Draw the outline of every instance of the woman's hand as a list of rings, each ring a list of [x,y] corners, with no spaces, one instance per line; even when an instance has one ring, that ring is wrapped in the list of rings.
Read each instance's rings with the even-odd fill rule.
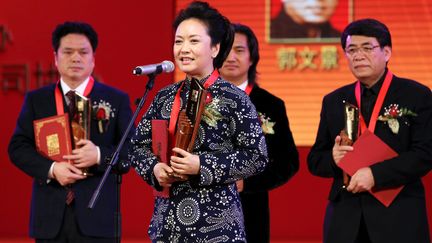
[[[199,174],[200,167],[200,163],[199,156],[197,155],[192,154],[182,149],[178,148],[173,148],[173,152],[177,153],[180,156],[171,156],[170,161],[171,167],[173,171],[177,174],[182,175],[195,175]]]
[[[157,180],[162,187],[169,187],[176,181],[177,181],[174,177],[170,176],[173,172],[174,173],[173,169],[165,163],[158,162],[153,169],[153,172]]]

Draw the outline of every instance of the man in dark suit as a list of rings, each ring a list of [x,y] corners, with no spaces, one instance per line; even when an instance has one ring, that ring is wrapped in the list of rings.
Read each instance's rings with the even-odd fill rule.
[[[237,186],[240,193],[245,222],[247,242],[269,242],[270,238],[269,200],[268,191],[284,184],[299,170],[299,159],[297,150],[291,133],[284,103],[282,100],[259,87],[255,82],[257,73],[256,68],[259,60],[258,43],[256,36],[250,28],[244,25],[238,24],[234,24],[235,40],[230,53],[220,70],[221,76],[246,92],[255,106],[260,117],[268,149],[269,164],[263,172],[259,174],[237,182]]]
[[[94,54],[98,43],[97,34],[91,26],[85,23],[77,22],[66,22],[57,26],[52,35],[55,62],[60,76],[59,82],[28,93],[18,119],[16,128],[9,145],[9,155],[12,162],[25,173],[34,178],[31,204],[30,227],[30,236],[38,242],[114,242],[117,217],[116,179],[113,173],[109,175],[104,186],[101,191],[99,201],[92,210],[86,208],[90,199],[99,182],[107,164],[106,159],[114,150],[125,130],[131,117],[131,112],[128,95],[108,86],[95,81],[91,75],[94,67]],[[70,91],[89,97],[92,103],[91,131],[90,140],[82,139],[76,143],[71,155],[64,156],[62,161],[53,161],[39,154],[36,149],[33,125],[32,121],[73,111],[69,110],[70,98],[65,95]],[[119,171],[128,172],[128,163],[119,163]],[[120,154],[120,158],[127,158],[127,142]],[[82,173],[82,168],[88,168],[91,175],[87,176]]]
[[[425,195],[421,177],[428,173],[432,166],[432,96],[429,88],[415,81],[394,76],[387,66],[392,53],[392,45],[390,32],[384,24],[374,19],[362,19],[350,23],[345,29],[340,40],[351,71],[358,81],[338,89],[324,97],[317,137],[308,157],[309,171],[316,176],[333,178],[324,225],[324,242],[332,243],[369,242],[378,243],[382,242],[403,243],[409,242],[430,243],[425,201]],[[362,133],[367,129],[372,132],[396,152],[397,156],[360,169],[352,175],[346,189],[343,188],[343,172],[337,165],[345,155],[353,150],[353,146],[341,145],[340,133],[344,126],[344,100],[359,107],[360,115],[360,129]],[[367,191],[372,190],[380,190],[399,187],[404,186],[402,190],[391,204],[387,208]]]

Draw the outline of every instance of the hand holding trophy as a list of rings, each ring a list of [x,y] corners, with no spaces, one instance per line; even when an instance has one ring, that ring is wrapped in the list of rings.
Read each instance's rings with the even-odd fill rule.
[[[91,108],[91,104],[90,99],[75,92],[75,111],[74,116],[71,123],[73,138],[73,144],[75,148],[78,148],[77,143],[80,139],[85,139],[90,140],[90,130]],[[91,175],[88,168],[82,169],[83,175],[87,176]]]
[[[199,124],[201,120],[201,116],[205,106],[205,101],[207,94],[207,92],[200,82],[196,79],[192,79],[191,82],[190,91],[187,103],[185,110],[180,111],[178,120],[177,125],[176,134],[175,136],[176,140],[175,146],[184,150],[188,152],[192,152],[196,137],[198,133]],[[174,177],[179,180],[183,181],[188,179],[188,175],[183,175],[176,173],[171,173],[170,176]],[[173,154],[177,156],[177,154]]]
[[[340,145],[347,145],[352,146],[355,141],[357,140],[359,132],[358,128],[359,124],[359,109],[355,106],[345,101],[344,102],[344,129],[340,132],[341,140]],[[343,186],[342,186],[345,190],[349,183],[349,177],[347,173],[343,172]]]

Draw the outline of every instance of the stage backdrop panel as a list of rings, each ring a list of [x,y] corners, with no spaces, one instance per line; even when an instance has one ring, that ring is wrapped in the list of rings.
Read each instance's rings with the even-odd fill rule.
[[[10,1],[2,0],[0,4],[0,112],[1,116],[0,129],[1,138],[0,143],[0,237],[27,237],[28,229],[32,179],[15,167],[9,160],[7,153],[7,146],[16,124],[16,120],[24,99],[25,92],[57,80],[53,51],[51,45],[51,33],[57,24],[70,20],[90,22],[99,34],[99,45],[96,52],[96,64],[94,75],[98,80],[127,92],[131,99],[131,108],[135,110],[134,100],[144,94],[147,76],[134,77],[131,72],[135,66],[156,63],[166,60],[172,60],[172,51],[173,35],[171,26],[174,14],[174,0],[147,1],[137,0],[117,1],[113,0],[99,1],[77,0],[50,0],[38,1],[18,0]],[[124,177],[122,190],[123,236],[148,239],[146,231],[153,209],[153,196],[150,187],[132,171]],[[157,91],[173,81],[173,73],[159,75],[145,105],[145,109]]]
[[[306,146],[313,145],[318,125],[322,99],[324,95],[341,86],[355,81],[348,68],[340,42],[339,38],[310,39],[274,39],[269,36],[271,18],[276,16],[281,7],[281,0],[210,0],[211,5],[217,8],[233,22],[244,23],[253,29],[259,40],[261,60],[258,66],[258,83],[272,93],[282,98],[285,102],[295,140],[297,145]],[[389,66],[393,73],[399,76],[414,79],[432,88],[432,64],[428,59],[432,51],[432,17],[431,13],[432,1],[414,0],[388,1],[384,0],[340,0],[330,21],[337,30],[341,31],[352,19],[375,18],[385,23],[391,31],[393,43],[393,51]],[[185,0],[177,0],[177,10],[184,8],[191,1]],[[183,79],[182,75],[177,73],[176,80]]]
[[[27,237],[31,190],[31,178],[20,171],[10,163],[6,151],[26,91],[34,89],[46,81],[52,80],[56,72],[53,66],[53,55],[50,43],[50,34],[55,25],[66,20],[88,21],[97,29],[100,39],[96,60],[95,76],[100,80],[123,90],[129,94],[132,102],[144,93],[146,77],[132,77],[131,72],[133,67],[172,59],[173,34],[172,21],[176,12],[187,5],[189,1],[162,0],[156,1],[131,0],[125,1],[49,0],[39,1],[16,0],[1,2],[0,27],[0,79],[2,87],[0,94],[1,133],[0,148],[0,195],[0,237]],[[260,41],[261,62],[258,68],[260,85],[277,95],[284,98],[297,144],[306,146],[299,147],[301,165],[299,173],[287,184],[271,192],[271,233],[273,239],[321,239],[322,223],[329,185],[332,181],[312,176],[307,170],[306,157],[316,133],[322,96],[337,87],[355,81],[346,66],[342,51],[337,42],[315,43],[293,43],[282,40],[270,40],[268,33],[268,21],[280,8],[280,0],[211,0],[211,4],[219,9],[234,22],[239,22],[252,26]],[[375,17],[387,23],[392,31],[395,49],[389,67],[398,75],[412,78],[431,86],[431,64],[426,62],[426,56],[431,53],[431,5],[431,1],[401,0],[396,2],[364,0],[339,0],[338,8],[331,20],[336,29],[341,30],[351,18]],[[123,238],[137,237],[141,241],[148,240],[147,229],[153,209],[153,197],[151,188],[132,171],[123,178],[122,196]],[[163,74],[157,77],[154,89],[149,96],[146,106],[159,89],[173,82],[173,75]],[[430,197],[432,183],[431,174],[425,178],[428,206],[432,205]],[[7,73],[18,79],[21,86],[7,86],[14,84],[3,81]],[[309,58],[316,51],[311,62],[305,63],[301,53]],[[330,52],[329,58],[322,59],[323,47],[326,54]],[[332,61],[336,49],[336,66]],[[185,78],[177,73],[175,80]],[[316,64],[316,69],[310,68],[309,64]],[[321,65],[324,59],[327,70]]]

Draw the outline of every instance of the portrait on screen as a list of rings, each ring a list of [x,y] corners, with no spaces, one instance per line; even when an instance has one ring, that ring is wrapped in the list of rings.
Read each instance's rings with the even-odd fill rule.
[[[338,42],[343,28],[351,21],[352,9],[352,0],[267,0],[267,32],[269,43],[317,43],[324,42],[329,43],[334,42]]]

